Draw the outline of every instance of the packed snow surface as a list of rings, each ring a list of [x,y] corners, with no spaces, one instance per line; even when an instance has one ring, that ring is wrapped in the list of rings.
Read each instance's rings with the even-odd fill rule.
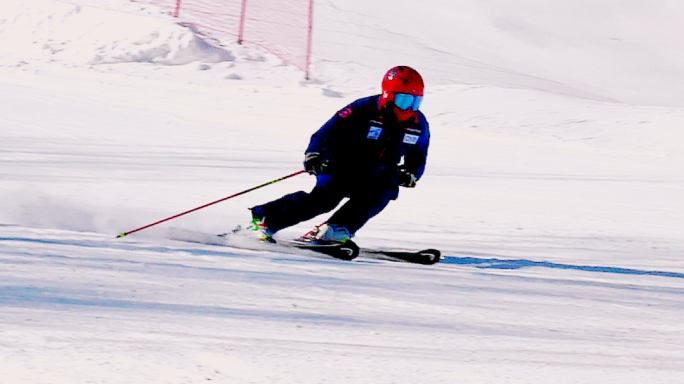
[[[4,0],[0,5],[0,383],[367,383],[678,383],[684,374],[684,88],[682,3],[674,0],[617,2],[541,1],[316,1],[312,77],[307,81],[301,72],[253,46],[235,44],[229,37],[203,35],[154,7],[124,0]],[[249,221],[248,207],[315,185],[313,177],[300,175],[118,240],[116,235],[299,171],[310,135],[334,113],[356,98],[378,93],[382,73],[395,64],[409,64],[425,74],[426,94],[423,110],[430,123],[432,135],[427,171],[415,189],[401,189],[400,197],[358,233],[355,241],[363,247],[440,248],[446,258],[434,267],[362,258],[349,262],[305,255],[173,241],[166,234],[171,227],[211,234],[223,233]],[[283,238],[301,235],[327,218],[323,216],[278,233]]]

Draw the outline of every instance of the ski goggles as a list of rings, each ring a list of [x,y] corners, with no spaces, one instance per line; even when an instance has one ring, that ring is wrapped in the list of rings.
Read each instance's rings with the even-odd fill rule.
[[[418,111],[423,99],[423,96],[417,96],[409,94],[403,93],[395,93],[394,96],[393,102],[399,109],[403,110],[407,110],[410,108],[414,111]]]

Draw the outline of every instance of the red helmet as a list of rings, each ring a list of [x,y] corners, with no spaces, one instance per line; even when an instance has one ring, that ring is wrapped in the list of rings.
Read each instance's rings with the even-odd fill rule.
[[[424,89],[424,84],[421,75],[415,70],[407,66],[398,66],[389,70],[385,75],[382,82],[382,93],[380,97],[379,106],[380,110],[386,108],[390,108],[399,121],[404,121],[415,115],[415,113],[418,109],[422,100]],[[395,98],[398,94],[402,94],[399,98]]]

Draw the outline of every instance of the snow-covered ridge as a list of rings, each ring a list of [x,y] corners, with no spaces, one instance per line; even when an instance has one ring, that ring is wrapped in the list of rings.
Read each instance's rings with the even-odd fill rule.
[[[80,197],[75,201],[64,175],[78,175],[83,169],[65,168],[53,175],[45,170],[55,160],[42,154],[42,150],[80,159],[108,153],[107,165],[128,172],[146,174],[146,167],[124,167],[132,155],[146,165],[147,157],[127,150],[127,146],[152,148],[178,146],[202,159],[236,152],[228,162],[208,161],[230,167],[250,161],[253,156],[299,168],[299,155],[313,130],[338,109],[357,96],[378,92],[380,76],[372,78],[361,88],[348,87],[349,92],[329,91],[328,85],[344,83],[347,76],[363,79],[370,73],[385,69],[376,55],[367,56],[365,65],[356,64],[359,57],[319,66],[330,83],[301,82],[301,73],[253,47],[225,46],[203,38],[159,10],[123,0],[93,1],[9,0],[1,4],[0,57],[8,71],[5,82],[8,98],[3,115],[10,130],[2,137],[12,156],[27,146],[37,152],[29,156],[34,167],[23,175],[13,166],[5,183],[7,197],[1,217],[9,223],[107,232],[113,225],[122,230],[131,213],[107,206],[119,198],[117,187],[95,193],[96,198]],[[594,101],[556,93],[514,89],[505,80],[500,87],[454,84],[439,86],[428,84],[424,110],[432,126],[433,137],[427,176],[451,177],[467,175],[546,179],[639,180],[655,184],[667,180],[682,181],[683,130],[684,111],[670,107],[645,107]],[[662,218],[627,221],[614,232],[646,233],[678,232],[679,213]],[[584,216],[577,209],[551,202],[544,209],[553,213],[530,223],[530,227],[573,231],[574,225],[553,219],[560,215],[581,222]],[[157,203],[154,188],[136,193],[144,198],[139,207],[151,219],[173,209]],[[178,187],[186,191],[167,201],[185,209],[194,204],[196,188],[204,192],[200,178]],[[612,205],[582,230],[596,231],[615,222],[614,215],[631,216]],[[45,117],[34,123],[20,123],[44,92],[49,92],[51,101],[40,107]],[[436,43],[427,31],[417,30],[410,40],[418,53]],[[13,178],[56,180],[63,188],[30,188]],[[335,2],[318,8],[321,15],[335,11],[348,17],[349,26],[360,21]],[[475,206],[461,209],[474,224],[484,212]],[[460,73],[447,61],[436,61],[439,73]],[[460,5],[462,12],[488,14],[488,7]],[[380,29],[391,30],[397,26],[382,13]],[[592,187],[586,184],[581,191],[561,190],[567,200]],[[185,156],[182,150],[164,156],[181,163]],[[31,71],[57,73],[54,77],[31,78]],[[512,226],[522,212],[516,211],[502,220]],[[669,199],[654,199],[646,202],[660,209]],[[336,44],[361,42],[342,34]],[[95,149],[104,142],[123,146],[116,149]],[[565,37],[562,44],[581,46],[581,41]],[[427,177],[421,185],[440,185],[440,180]],[[435,10],[429,7],[421,9],[419,17],[427,17]],[[427,67],[426,80],[435,79],[434,67]],[[515,198],[507,195],[494,203],[504,205]],[[427,190],[417,190],[414,201],[421,201]],[[435,193],[453,197],[453,191],[436,189]],[[406,35],[394,35],[398,44],[407,42]],[[210,227],[221,220],[198,220]],[[538,82],[514,85],[534,89]],[[493,35],[483,32],[478,39],[494,39]],[[179,173],[181,179],[196,177],[192,174]],[[41,140],[40,144],[28,145],[26,140]],[[497,83],[497,79],[483,78],[484,83]],[[657,192],[670,197],[671,189]],[[525,57],[510,56],[524,63]],[[169,169],[162,161],[158,169]],[[66,66],[71,72],[59,72]],[[206,167],[204,159],[196,163]],[[93,208],[103,202],[106,207]]]
[[[656,6],[646,0],[637,0],[629,3],[557,1],[551,8],[546,0],[528,0],[518,3],[502,0],[488,2],[439,0],[411,4],[411,17],[400,17],[407,10],[359,0],[330,0],[316,2],[315,9],[312,73],[314,79],[344,92],[366,89],[388,68],[399,63],[411,65],[421,69],[429,85],[463,84],[532,89],[606,101],[669,106],[684,106],[684,90],[679,86],[684,80],[684,69],[679,65],[684,59],[684,42],[673,37],[684,34],[684,26],[677,17],[684,9],[678,0],[663,0]],[[221,77],[234,79],[288,76],[288,81],[300,81],[304,75],[299,71],[282,69],[284,62],[254,47],[236,47],[233,37],[199,35],[155,7],[124,0],[4,0],[0,6],[0,62],[9,65],[33,60],[56,61],[69,65],[88,65],[135,62],[175,65],[197,62],[208,64],[223,62]],[[257,72],[254,63],[263,63]]]
[[[80,2],[61,2],[49,0],[17,1],[9,0],[0,5],[0,37],[0,58],[6,63],[10,61],[39,59],[84,65],[143,62],[165,65],[180,65],[198,61],[212,63],[231,61],[235,58],[229,51],[211,44],[196,34],[190,27],[177,24],[172,18],[158,14],[154,16],[138,12],[110,9],[92,3],[85,5]]]

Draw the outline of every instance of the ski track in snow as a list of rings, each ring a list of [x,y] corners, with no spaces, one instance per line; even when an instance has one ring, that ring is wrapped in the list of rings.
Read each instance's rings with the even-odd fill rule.
[[[623,276],[624,271],[571,269],[545,270],[544,265],[490,266],[485,270],[449,262],[428,267],[401,263],[362,260],[354,262],[163,240],[117,239],[99,234],[3,226],[0,247],[3,283],[0,292],[4,346],[3,370],[11,382],[40,381],[52,376],[52,382],[97,379],[116,383],[134,377],[140,382],[211,380],[267,382],[276,379],[317,383],[333,372],[358,381],[371,378],[385,382],[424,379],[446,382],[467,372],[466,382],[495,380],[502,371],[515,382],[544,380],[561,371],[572,376],[558,381],[665,378],[676,381],[681,359],[674,336],[682,333],[677,324],[684,287],[681,274]],[[377,364],[392,369],[378,374]]]

